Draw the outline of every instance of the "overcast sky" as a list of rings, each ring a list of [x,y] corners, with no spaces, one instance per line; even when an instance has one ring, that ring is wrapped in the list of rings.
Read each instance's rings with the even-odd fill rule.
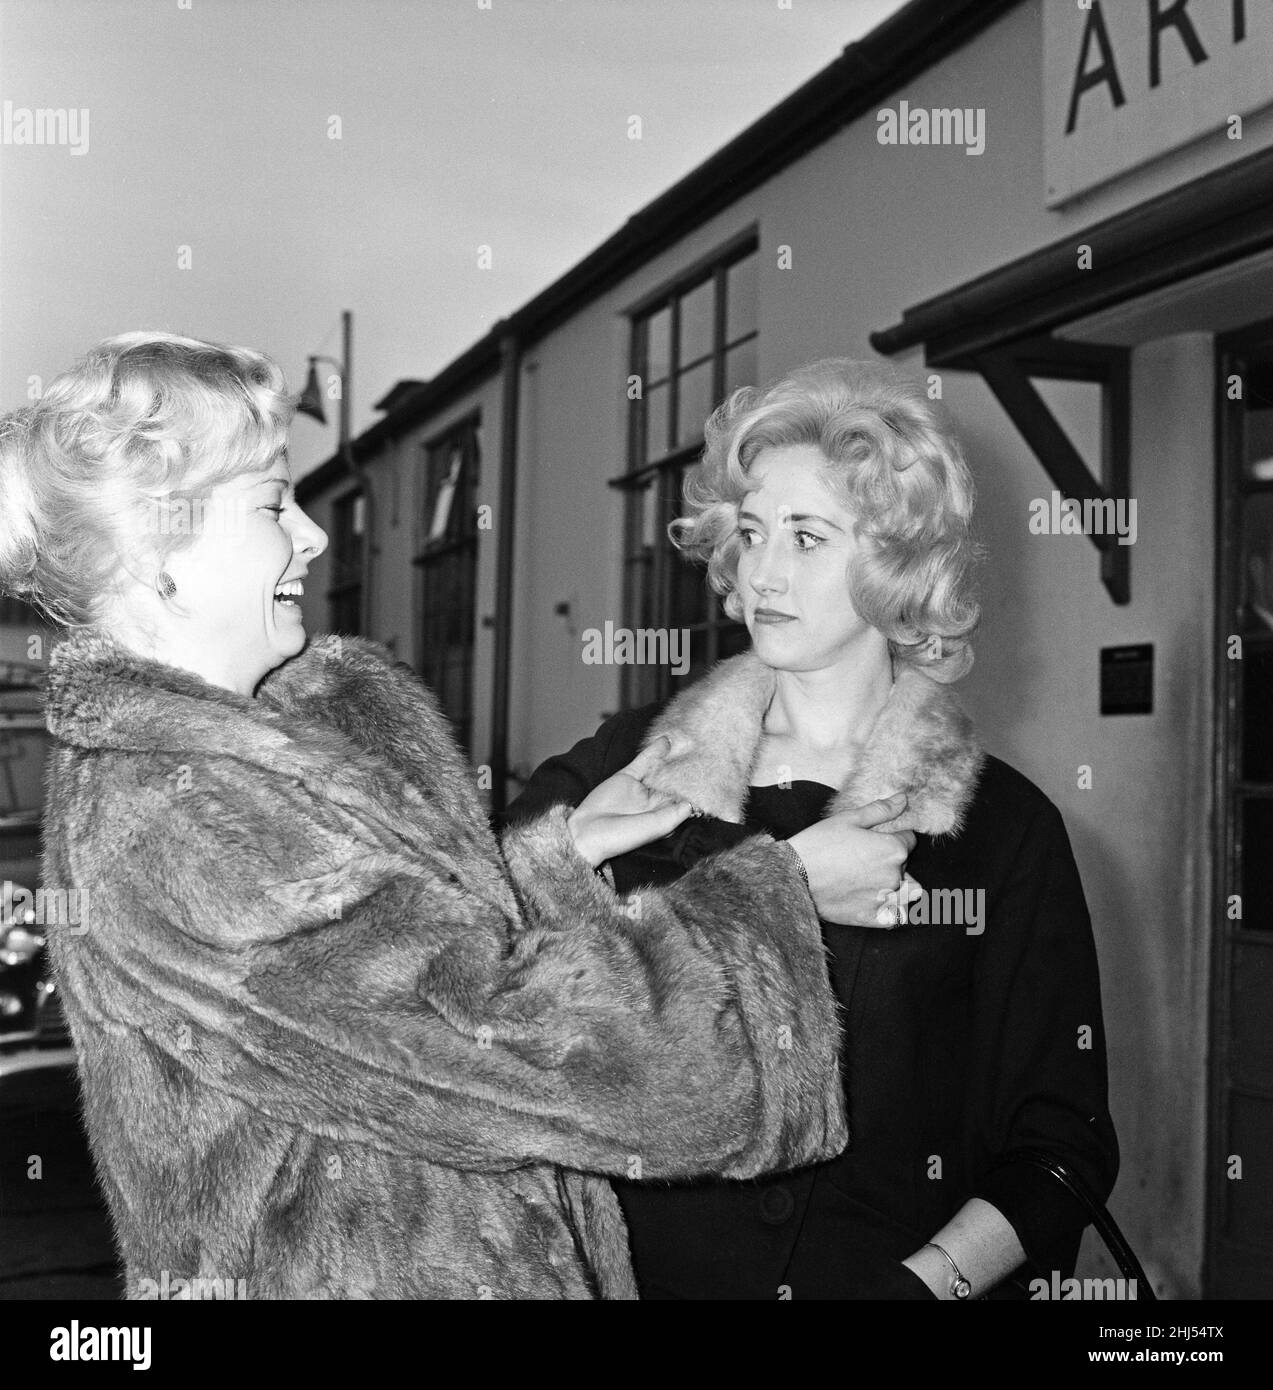
[[[300,387],[309,352],[339,353],[339,310],[355,311],[354,431],[377,419],[371,405],[401,377],[427,377],[606,238],[631,215],[900,6],[893,0],[680,0],[0,0],[0,103],[11,106],[8,134],[0,123],[0,410],[24,403],[32,375],[48,380],[100,337],[134,328],[159,328],[264,348]],[[87,127],[68,126],[66,146],[16,144],[19,108],[87,109]],[[299,418],[292,434],[298,474],[335,448],[334,415],[327,429]],[[492,267],[479,270],[477,247],[491,246]],[[629,117],[641,117],[642,139],[629,139]]]

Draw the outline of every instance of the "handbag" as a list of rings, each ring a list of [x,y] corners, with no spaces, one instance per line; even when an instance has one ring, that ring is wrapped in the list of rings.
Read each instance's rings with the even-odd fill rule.
[[[1072,1169],[1055,1157],[1036,1150],[1016,1150],[1010,1156],[1011,1160],[1029,1162],[1050,1175],[1083,1207],[1092,1225],[1102,1239],[1109,1253],[1125,1279],[1135,1282],[1138,1301],[1158,1301],[1152,1285],[1130,1244],[1107,1207],[1101,1203],[1085,1180]]]

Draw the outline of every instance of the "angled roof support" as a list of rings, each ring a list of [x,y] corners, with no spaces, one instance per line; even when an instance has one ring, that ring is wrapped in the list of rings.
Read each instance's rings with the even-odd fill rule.
[[[1044,468],[1059,493],[1082,504],[1127,500],[1130,481],[1130,354],[1128,349],[1038,337],[978,352],[967,359],[944,365],[967,366],[979,372]],[[1101,386],[1102,400],[1100,478],[1096,478],[1034,384],[1033,378],[1092,382]],[[1087,533],[1100,552],[1101,579],[1115,604],[1130,602],[1130,549],[1110,530]]]

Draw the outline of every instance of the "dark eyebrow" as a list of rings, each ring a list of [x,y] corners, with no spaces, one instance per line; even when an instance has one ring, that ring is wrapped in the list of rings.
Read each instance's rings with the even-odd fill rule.
[[[817,514],[793,514],[787,519],[793,524],[799,524],[812,521],[820,523],[844,535],[844,528]],[[748,511],[740,511],[739,520],[745,519],[760,522],[761,518]]]

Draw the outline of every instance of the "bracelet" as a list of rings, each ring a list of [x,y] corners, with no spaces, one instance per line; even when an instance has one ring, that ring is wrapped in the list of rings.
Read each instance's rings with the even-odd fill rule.
[[[953,1259],[945,1249],[934,1242],[927,1242],[925,1248],[936,1248],[950,1266],[954,1276],[949,1286],[949,1292],[956,1299],[966,1299],[970,1297],[972,1290],[970,1282],[966,1279]]]
[[[801,856],[787,840],[781,840],[776,842],[792,857],[798,869],[806,891],[812,896],[807,869]]]

